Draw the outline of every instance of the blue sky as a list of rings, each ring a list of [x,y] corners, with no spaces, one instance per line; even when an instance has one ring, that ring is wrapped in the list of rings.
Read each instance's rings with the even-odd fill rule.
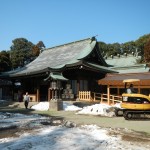
[[[106,43],[116,43],[114,42],[123,43],[138,39],[139,37],[150,33],[150,0],[0,0],[0,50],[9,50],[13,40],[17,38],[25,38],[35,44],[42,40],[47,48],[83,39],[98,35],[97,37],[96,37],[98,41],[102,41]]]

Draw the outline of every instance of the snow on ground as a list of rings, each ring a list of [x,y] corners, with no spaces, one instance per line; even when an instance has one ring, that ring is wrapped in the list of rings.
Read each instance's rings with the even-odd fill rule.
[[[82,108],[74,105],[68,102],[64,102],[63,100],[63,110],[66,111],[75,111],[77,115],[78,114],[85,114],[96,115],[107,116],[111,117],[115,115],[114,113],[114,109],[115,107],[119,107],[120,109],[120,103],[117,104],[113,106],[110,106],[106,104],[96,104],[89,106],[84,107]],[[40,102],[37,104],[32,106],[31,109],[42,111],[46,111],[49,110],[49,102]],[[0,102],[5,102],[2,100],[0,100]]]
[[[91,126],[84,126],[80,128],[69,128],[58,126],[51,126],[53,127],[48,127],[37,129],[36,132],[32,133],[26,133],[22,134],[19,138],[10,138],[0,139],[0,149],[7,150],[13,150],[20,149],[29,150],[27,149],[34,150],[39,150],[43,149],[47,150],[51,149],[56,150],[70,149],[74,150],[87,149],[105,149],[112,148],[112,144],[115,142],[116,138],[112,138],[107,135],[107,131],[105,130],[100,129],[100,131],[97,127]],[[114,146],[115,148],[115,143]]]
[[[76,106],[72,104],[66,103],[68,102],[63,102],[63,109],[66,111],[78,111],[82,109],[82,108]]]
[[[121,133],[119,134],[110,134],[112,128],[102,128],[95,125],[71,126],[66,126],[67,123],[63,123],[58,126],[52,126],[51,121],[54,120],[49,117],[45,117],[38,115],[25,115],[17,113],[0,113],[0,150],[42,150],[40,149],[49,150],[51,149],[56,150],[64,150],[68,149],[75,150],[119,150],[117,149],[124,150],[128,149],[133,150],[149,150],[150,146],[149,141],[145,143],[141,143],[141,141],[128,141],[123,139]],[[81,111],[85,109],[91,111],[92,108],[94,113],[97,113],[96,109],[100,113],[108,111],[112,107],[107,107],[107,105],[101,105],[97,104],[99,105],[95,105],[84,107]],[[42,122],[45,123],[47,122],[47,124],[43,125]],[[5,132],[12,135],[6,135]],[[17,132],[10,132],[14,130]],[[73,105],[68,105],[71,106]]]
[[[49,102],[41,102],[31,107],[32,109],[36,110],[45,111],[43,110],[48,110],[49,108]],[[83,109],[81,108],[66,102],[63,102],[63,109],[66,111],[77,111]]]
[[[49,102],[39,102],[38,104],[34,105],[31,107],[32,109],[41,111],[45,111],[49,109]]]
[[[150,147],[150,145],[144,145],[136,142],[136,143],[128,141],[123,141],[121,138],[121,134],[119,135],[113,135],[109,134],[109,133],[111,129],[106,129],[99,127],[95,125],[85,125],[77,127],[72,127],[74,128],[64,126],[63,124],[58,126],[50,126],[52,125],[41,126],[38,128],[32,127],[31,130],[25,130],[22,133],[22,129],[19,133],[19,128],[20,128],[25,125],[25,121],[28,122],[26,127],[28,128],[29,127],[29,123],[32,122],[33,118],[38,119],[36,118],[41,119],[41,115],[24,115],[18,114],[4,113],[0,113],[0,116],[2,116],[0,120],[0,128],[3,122],[12,122],[12,119],[17,124],[18,122],[18,128],[17,136],[16,138],[14,134],[10,137],[0,138],[0,149],[3,150],[42,150],[40,149],[49,150],[51,149],[56,150],[64,150],[68,149],[75,150],[117,150],[119,149],[124,150],[128,149],[133,150],[148,150]],[[19,122],[17,121],[20,120]],[[2,127],[1,130],[2,132]]]
[[[15,113],[0,113],[0,130],[3,129],[7,128],[12,127],[16,128],[17,127],[23,126],[27,124],[29,123],[27,122],[35,121],[40,119],[41,120],[47,119],[46,117],[38,115],[39,114],[36,114],[28,116],[23,114]]]
[[[32,106],[31,108],[35,110],[44,111],[48,110],[49,108],[49,102],[41,102],[37,104]],[[83,109],[81,108],[66,102],[63,102],[63,109],[66,111],[77,111]]]
[[[114,107],[120,107],[120,105],[118,104],[114,106],[110,106],[106,104],[96,104],[89,106],[83,107],[83,108],[75,106],[76,105],[71,104],[68,102],[63,102],[63,109],[66,111],[77,111],[76,115],[77,114],[83,114],[98,115],[107,116],[111,117],[115,115],[114,112]],[[48,110],[49,108],[49,102],[41,102],[31,107],[32,109],[39,110]]]
[[[0,103],[6,102],[6,100],[0,100]]]
[[[84,108],[78,107],[68,102],[64,102],[63,100],[63,110],[66,111],[75,111],[77,115],[78,114],[85,114],[96,115],[107,116],[111,117],[115,115],[114,113],[114,109],[115,107],[119,107],[120,109],[120,104],[117,104],[113,106],[110,106],[106,104],[95,104],[90,106],[82,107]],[[46,111],[49,110],[49,102],[40,102],[37,104],[32,106],[31,109],[42,111]],[[4,100],[0,100],[0,103],[4,103],[5,102]]]
[[[88,114],[95,115],[110,116],[111,117],[115,115],[113,109],[113,107],[106,104],[97,104],[93,105],[85,107],[80,111],[75,114]]]

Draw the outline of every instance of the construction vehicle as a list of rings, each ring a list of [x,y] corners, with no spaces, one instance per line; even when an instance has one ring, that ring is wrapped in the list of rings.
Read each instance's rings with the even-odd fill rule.
[[[143,119],[150,119],[150,96],[144,95],[145,94],[131,93],[124,93],[123,92],[122,97],[121,109],[116,109],[116,116],[118,116],[123,115],[126,120]],[[128,85],[126,84],[131,84],[131,83],[133,84],[135,82],[140,82],[140,80],[138,79],[127,79],[123,81],[125,84],[125,90],[127,90],[126,86]]]

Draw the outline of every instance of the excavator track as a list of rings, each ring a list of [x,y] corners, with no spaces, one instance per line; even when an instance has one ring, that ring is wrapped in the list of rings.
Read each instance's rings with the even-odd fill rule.
[[[115,110],[115,115],[118,117],[122,117],[123,115],[123,109],[117,108]]]
[[[123,113],[124,118],[127,120],[150,120],[150,110],[146,111],[144,111],[140,110],[142,111],[138,110],[139,111],[131,110],[124,110]]]

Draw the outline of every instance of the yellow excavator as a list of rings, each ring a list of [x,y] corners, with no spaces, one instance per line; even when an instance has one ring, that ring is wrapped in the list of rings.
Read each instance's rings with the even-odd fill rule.
[[[126,92],[122,94],[122,98],[121,109],[117,109],[116,112],[116,116],[119,116],[119,114],[123,114],[123,115],[126,120],[143,119],[150,119],[150,94],[148,97],[147,95],[129,92],[129,93]],[[122,83],[125,83],[125,90],[127,91],[127,84],[133,84],[135,82],[140,82],[140,80],[138,79],[127,79],[122,81],[124,82]]]

